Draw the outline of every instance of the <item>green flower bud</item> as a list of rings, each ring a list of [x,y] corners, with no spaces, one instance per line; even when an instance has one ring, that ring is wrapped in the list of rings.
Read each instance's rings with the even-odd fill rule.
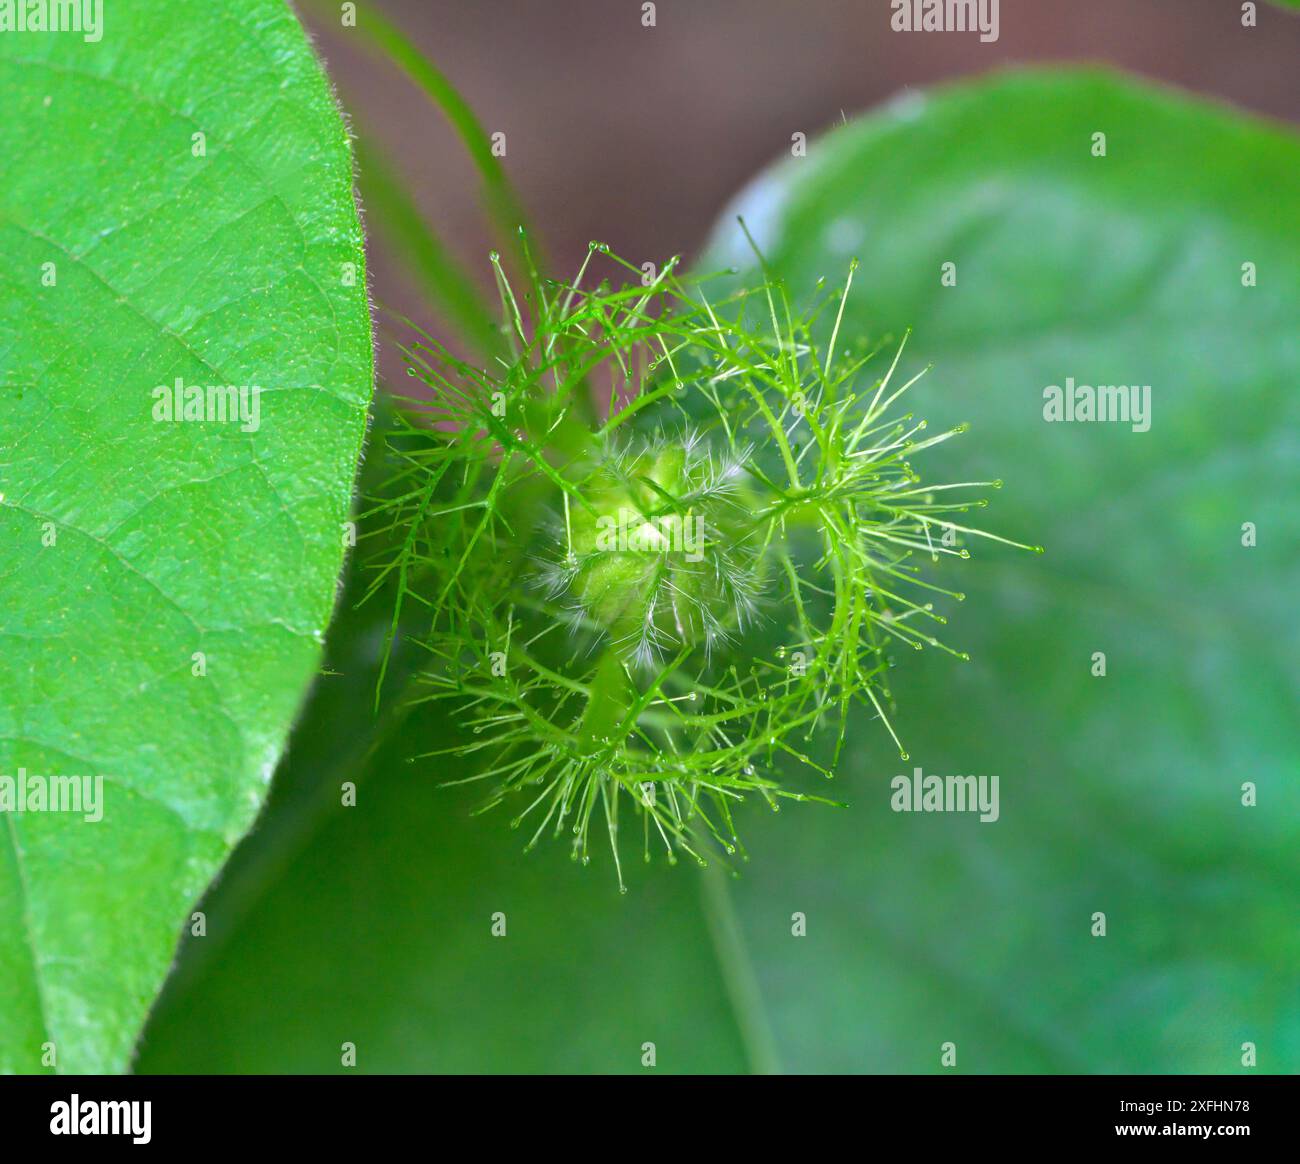
[[[585,616],[602,628],[624,656],[646,665],[684,647],[713,648],[754,614],[756,585],[750,495],[740,461],[715,457],[699,438],[689,434],[675,439],[661,438],[639,451],[626,450],[611,457],[584,486],[585,507],[572,507],[558,590],[566,590]]]

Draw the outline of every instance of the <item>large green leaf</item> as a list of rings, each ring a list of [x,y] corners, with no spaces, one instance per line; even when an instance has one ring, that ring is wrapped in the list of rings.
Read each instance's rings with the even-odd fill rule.
[[[103,778],[102,821],[67,812],[4,813],[0,834],[0,1071],[120,1071],[168,966],[188,911],[258,811],[330,619],[371,382],[370,320],[348,142],[325,78],[296,20],[281,0],[212,0],[182,14],[167,0],[107,6],[101,40],[69,32],[0,35],[0,554],[0,776]],[[216,408],[191,422],[156,419],[154,388],[183,384],[247,387],[243,421],[223,420]]]
[[[740,207],[797,293],[862,257],[842,334],[915,328],[906,364],[935,361],[914,406],[940,423],[969,419],[975,430],[927,455],[930,473],[1005,477],[982,524],[1049,547],[1044,557],[983,548],[951,578],[969,593],[946,634],[976,657],[966,665],[939,654],[900,658],[894,684],[912,763],[930,773],[999,775],[1000,821],[891,813],[889,779],[904,770],[879,724],[860,721],[836,787],[852,808],[747,809],[741,823],[753,857],[733,890],[764,1003],[740,1007],[753,1063],[762,1063],[763,1025],[773,1026],[782,1065],[795,1070],[939,1071],[941,1042],[956,1042],[958,1071],[1219,1071],[1239,1068],[1242,1042],[1256,1042],[1261,1070],[1300,1068],[1300,1023],[1295,1000],[1296,752],[1297,433],[1299,149],[1281,131],[1101,75],[1015,76],[919,97],[832,134],[755,184]],[[337,1070],[341,1042],[356,1041],[359,1070],[636,1070],[641,1041],[657,1039],[660,1068],[734,1069],[742,1047],[719,978],[743,1001],[743,962],[732,948],[721,976],[696,911],[695,870],[638,870],[622,902],[600,868],[566,870],[553,850],[523,859],[502,818],[464,821],[465,797],[431,791],[429,770],[398,763],[399,747],[368,766],[355,809],[339,807],[338,782],[357,767],[323,770],[309,750],[286,769],[285,796],[267,821],[296,840],[275,861],[254,837],[210,901],[218,940],[193,941],[148,1034],[142,1070]],[[1042,389],[1065,379],[1153,385],[1152,430],[1042,421]],[[707,264],[747,262],[729,218]],[[446,730],[430,721],[408,729],[406,752],[437,746]],[[347,702],[338,693],[307,722],[328,725]],[[340,647],[336,684],[363,683]],[[491,911],[508,913],[509,937],[490,937]],[[1242,807],[1242,782],[1257,782],[1259,807]],[[1241,522],[1257,523],[1259,546],[1241,546]],[[1107,652],[1108,675],[1091,676],[1092,652]],[[1108,936],[1091,938],[1093,912],[1107,914]],[[1095,131],[1109,134],[1105,159],[1090,152]],[[1258,263],[1259,286],[1241,285],[1246,261]],[[939,283],[946,261],[957,263],[957,287]],[[791,936],[793,913],[807,915],[807,937]]]
[[[853,816],[802,814],[778,835],[800,863],[756,861],[740,895],[788,1064],[801,1068],[936,1069],[941,1041],[957,1041],[960,1067],[997,1071],[1227,1071],[1241,1068],[1241,1043],[1255,1042],[1263,1070],[1300,1069],[1300,1001],[1293,979],[1300,943],[1293,912],[1300,875],[1297,704],[1300,454],[1300,356],[1294,323],[1300,315],[1300,144],[1277,129],[1099,74],[1028,75],[907,99],[882,116],[836,132],[755,183],[736,206],[796,295],[863,257],[843,327],[853,331],[915,328],[905,364],[935,363],[913,406],[940,423],[970,419],[974,432],[943,447],[946,472],[1007,479],[985,522],[1049,548],[1043,560],[983,552],[965,572],[952,633],[976,660],[959,670],[940,657],[899,671],[900,729],[925,772],[999,774],[1003,816],[997,824],[891,813],[887,778],[908,769],[878,747],[864,761]],[[1043,389],[1077,383],[1152,385],[1150,432],[1113,423],[1045,423]],[[779,939],[770,918],[776,905],[806,910],[821,955]],[[746,244],[731,221],[720,226],[714,259],[743,259]],[[1091,937],[1092,913],[1107,914],[1108,937]],[[1259,807],[1242,806],[1244,781],[1257,783]],[[1246,521],[1257,524],[1258,547],[1242,546]],[[1257,264],[1258,286],[1243,286],[1243,263]],[[1107,676],[1092,676],[1095,651],[1106,652]],[[957,286],[940,284],[945,262],[956,263]],[[1095,132],[1106,133],[1106,156],[1093,156]]]

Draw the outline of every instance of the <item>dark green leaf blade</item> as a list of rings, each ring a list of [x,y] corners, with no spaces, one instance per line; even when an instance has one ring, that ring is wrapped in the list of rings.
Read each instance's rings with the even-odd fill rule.
[[[1294,988],[1297,788],[1297,523],[1300,354],[1293,339],[1300,310],[1300,145],[1282,130],[1098,73],[1017,75],[902,100],[889,111],[835,132],[763,177],[737,202],[773,266],[799,295],[861,255],[844,333],[913,330],[906,363],[936,365],[916,391],[915,411],[939,424],[970,419],[974,431],[942,449],[944,465],[965,477],[1007,479],[980,524],[1048,547],[1041,561],[987,549],[944,579],[969,594],[944,636],[975,657],[965,668],[943,657],[898,660],[899,726],[913,759],[902,765],[875,724],[859,724],[860,758],[840,789],[857,807],[851,814],[809,813],[763,825],[739,899],[787,1065],[802,1070],[939,1071],[941,1042],[955,1041],[961,1071],[1227,1072],[1242,1069],[1242,1043],[1255,1043],[1260,1070],[1297,1070],[1300,1016]],[[1000,821],[892,813],[890,779],[918,767],[937,775],[980,773],[1000,776]],[[1042,390],[1069,377],[1081,384],[1151,384],[1152,426],[1044,422]],[[706,266],[745,260],[743,238],[724,220]],[[791,911],[808,913],[809,939],[789,940]],[[1258,785],[1259,807],[1242,806],[1245,781]],[[1244,521],[1260,530],[1258,547],[1242,546]],[[1092,937],[1093,913],[1107,914],[1108,936]],[[1107,676],[1091,675],[1094,651],[1107,653]],[[1243,286],[1244,262],[1257,265],[1258,286]],[[956,263],[956,287],[940,283],[946,262]],[[1107,134],[1105,157],[1092,152],[1096,132]]]

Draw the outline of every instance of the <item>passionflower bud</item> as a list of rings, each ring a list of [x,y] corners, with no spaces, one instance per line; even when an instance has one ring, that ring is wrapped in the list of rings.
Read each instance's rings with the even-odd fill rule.
[[[668,435],[610,452],[583,487],[581,506],[570,505],[560,553],[543,566],[551,597],[567,596],[575,616],[601,629],[622,655],[643,668],[662,661],[665,654],[698,647],[708,654],[754,617],[758,585],[755,540],[743,456],[717,455],[698,433]]]
[[[964,515],[984,502],[967,494],[998,481],[924,485],[911,461],[965,430],[963,425],[924,437],[926,423],[895,406],[918,377],[894,383],[903,345],[880,375],[868,368],[872,349],[837,338],[853,267],[834,312],[792,306],[783,286],[768,279],[717,300],[700,282],[681,281],[669,265],[651,285],[581,287],[586,265],[569,285],[534,281],[528,326],[504,270],[496,268],[515,356],[500,369],[477,369],[426,343],[410,354],[432,397],[433,423],[398,429],[391,509],[401,548],[378,571],[420,606],[430,664],[416,680],[461,707],[466,741],[452,749],[482,768],[466,778],[490,788],[485,806],[514,802],[513,827],[530,822],[529,848],[546,832],[571,836],[574,858],[586,862],[594,821],[603,818],[621,887],[620,813],[638,815],[644,855],[661,843],[669,861],[738,851],[735,812],[742,801],[822,801],[806,781],[832,777],[855,721],[879,721],[907,758],[892,724],[888,677],[895,647],[935,647],[965,658],[931,633],[947,621],[933,602],[963,598],[941,583],[946,561],[968,557],[971,538],[1020,545],[968,525]],[[590,390],[610,374],[608,406],[595,408]],[[763,624],[748,632],[762,596]]]

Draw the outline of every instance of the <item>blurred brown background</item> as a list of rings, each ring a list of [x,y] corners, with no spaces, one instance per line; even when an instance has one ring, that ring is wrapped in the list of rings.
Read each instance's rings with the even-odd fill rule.
[[[466,96],[488,130],[508,134],[506,165],[560,273],[576,268],[590,239],[600,239],[636,262],[696,251],[729,198],[764,165],[788,149],[793,131],[815,134],[906,89],[1001,68],[1069,62],[1103,63],[1278,118],[1300,121],[1300,15],[1259,2],[1256,29],[1242,28],[1240,0],[1000,0],[1000,39],[984,45],[975,33],[897,33],[890,29],[890,0],[657,0],[657,27],[642,27],[642,0],[359,0],[359,21],[372,6],[398,23]],[[328,17],[337,4],[306,4],[307,16],[358,131],[376,137],[396,159],[427,219],[488,287],[490,241],[479,211],[475,175],[448,127],[408,82],[363,52],[358,35]],[[377,252],[372,260],[377,301],[425,322],[433,322],[391,258]]]

